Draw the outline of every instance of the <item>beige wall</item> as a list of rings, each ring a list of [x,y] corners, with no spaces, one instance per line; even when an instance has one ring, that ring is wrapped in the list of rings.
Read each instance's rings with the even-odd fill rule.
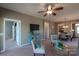
[[[55,32],[55,23],[54,22],[50,22],[49,20],[49,28],[50,34],[53,32]]]
[[[3,44],[2,43],[3,37],[4,36],[0,35],[0,50],[2,50],[2,46]],[[3,27],[2,26],[3,22],[4,21],[0,20],[0,33],[2,33],[3,29],[2,30]],[[1,17],[0,19],[2,19]]]
[[[19,12],[11,11],[12,10],[4,9],[4,8],[0,8],[0,18],[2,17],[2,19],[0,19],[0,21],[3,20],[4,18],[15,19],[16,20],[17,19],[17,20],[21,20],[21,25],[22,27],[21,27],[21,30],[22,32],[21,32],[22,33],[21,36],[22,38],[21,39],[22,39],[22,44],[26,44],[27,43],[28,35],[29,35],[29,31],[30,31],[30,24],[39,24],[40,25],[40,33],[41,33],[41,35],[43,35],[43,20],[39,18],[33,17],[32,16],[26,15],[25,14],[18,13]],[[1,29],[3,30],[2,28],[2,26],[0,26],[0,31]],[[2,43],[0,43],[0,45],[2,45]],[[2,39],[0,39],[1,41]],[[2,25],[2,24],[1,24]],[[2,32],[2,31],[1,31]]]
[[[49,24],[49,35],[53,32],[55,32],[55,23],[50,21],[46,21],[46,20],[43,22],[48,22]]]

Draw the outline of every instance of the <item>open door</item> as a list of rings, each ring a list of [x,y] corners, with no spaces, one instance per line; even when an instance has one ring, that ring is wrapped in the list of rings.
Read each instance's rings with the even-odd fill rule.
[[[16,24],[16,41],[18,46],[21,46],[21,22],[19,20]]]
[[[6,21],[8,21],[8,22],[13,22],[16,23],[16,28],[15,29],[16,30],[16,33],[14,33],[14,30],[12,31],[13,34],[12,37],[14,37],[14,38],[12,38],[12,40],[8,42],[14,42],[15,45],[13,45],[13,43],[10,43],[10,44],[8,43],[9,46],[14,46],[10,48],[15,48],[15,45],[16,45],[16,47],[18,46],[19,47],[21,46],[21,21],[20,20],[8,19],[8,18],[6,18],[4,19],[4,25],[3,25],[3,29],[5,29],[3,30],[3,50],[5,51],[6,50],[6,47],[7,45],[5,44],[7,41],[6,41]],[[14,29],[14,25],[13,26],[11,25],[13,30]],[[12,40],[15,40],[15,41],[12,41]],[[16,37],[14,37],[16,35]],[[15,44],[16,43],[16,44]]]

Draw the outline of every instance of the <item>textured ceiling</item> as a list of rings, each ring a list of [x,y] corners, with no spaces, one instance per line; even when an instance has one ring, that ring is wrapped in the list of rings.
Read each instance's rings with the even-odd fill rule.
[[[65,3],[61,4],[61,3],[57,5],[62,6],[65,8],[61,11],[57,12],[57,16],[50,15],[45,17],[44,18],[42,13],[38,14],[40,13],[37,13],[37,12],[44,9],[44,8],[46,4],[47,3],[0,3],[0,7],[2,7],[15,11],[26,14],[37,17],[46,19],[52,21],[58,22],[59,21],[64,21],[64,17],[65,18],[68,20],[72,20],[79,19],[79,4],[75,3],[76,4],[72,3],[68,3],[70,4],[67,3],[63,4]]]

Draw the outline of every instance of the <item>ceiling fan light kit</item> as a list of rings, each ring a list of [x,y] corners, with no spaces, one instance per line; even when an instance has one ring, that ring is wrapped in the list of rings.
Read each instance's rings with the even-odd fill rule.
[[[62,6],[56,7],[56,4],[47,4],[46,7],[47,5],[46,10],[37,12],[40,13],[44,13],[44,16],[46,16],[50,14],[51,15],[52,15],[56,16],[56,12],[64,9],[63,8]]]
[[[45,12],[48,14],[52,14],[52,13],[51,9],[50,11]]]

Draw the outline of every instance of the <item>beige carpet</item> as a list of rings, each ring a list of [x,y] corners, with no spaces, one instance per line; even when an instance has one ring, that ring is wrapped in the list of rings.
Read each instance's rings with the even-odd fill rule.
[[[51,44],[50,40],[43,40],[42,42],[45,47],[46,55],[49,56],[70,56],[68,55],[73,56],[77,55],[77,50],[78,44],[78,40],[73,40],[72,42],[70,41],[66,42],[68,41],[64,42],[66,45],[69,45],[69,47],[65,49],[61,50],[53,48],[55,47]]]
[[[20,47],[9,50],[8,50],[5,52],[1,54],[0,55],[1,56],[33,56],[33,52],[32,47],[31,45],[27,45],[27,46]]]
[[[25,46],[16,48],[9,50],[8,50],[5,52],[1,54],[0,55],[1,56],[33,56],[33,50],[31,45],[27,45]],[[46,54],[44,55],[49,56],[68,56],[69,55],[68,52],[58,50],[53,47],[49,40],[44,40],[43,39],[42,44],[45,48],[45,52]],[[74,56],[77,54],[70,54]],[[76,40],[74,44],[78,42]]]
[[[5,42],[5,49],[7,50],[12,49],[16,47],[17,47],[16,41],[11,39],[6,39]]]

